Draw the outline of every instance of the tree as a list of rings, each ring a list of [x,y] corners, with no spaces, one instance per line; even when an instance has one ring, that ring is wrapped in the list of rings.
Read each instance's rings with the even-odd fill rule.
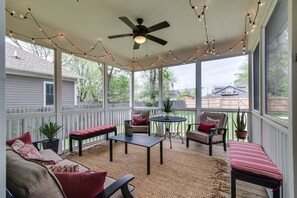
[[[79,101],[82,102],[97,102],[102,101],[103,97],[103,73],[102,75],[103,66],[102,64],[84,59],[75,56],[71,56],[67,54],[63,54],[62,58],[63,58],[62,64],[63,67],[74,72],[80,76],[79,80],[77,83],[77,89],[78,93],[77,96]]]
[[[239,69],[239,73],[237,73],[235,74],[236,78],[234,82],[235,85],[237,86],[241,86],[243,85],[248,86],[248,65],[249,64],[245,63],[241,65]]]

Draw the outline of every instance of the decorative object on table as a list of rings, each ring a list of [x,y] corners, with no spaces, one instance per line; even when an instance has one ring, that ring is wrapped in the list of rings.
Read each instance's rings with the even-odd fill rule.
[[[238,139],[245,139],[247,135],[247,131],[245,130],[246,128],[246,118],[245,109],[240,115],[240,108],[238,108],[236,119],[235,121],[233,120],[234,125],[237,130],[235,130],[236,134]]]
[[[171,102],[169,98],[164,101],[163,102],[163,109],[161,109],[165,112],[165,116],[167,120],[169,117],[169,113],[173,112],[173,108],[172,107],[173,105],[172,100]]]
[[[125,127],[125,135],[127,136],[131,136],[129,137],[133,136],[133,133],[132,128],[129,121],[127,119],[124,123]]]
[[[47,122],[49,123],[44,123],[40,128],[40,132],[45,135],[48,139],[48,140],[43,141],[43,148],[46,149],[51,149],[57,153],[58,151],[59,141],[60,140],[55,138],[55,137],[59,131],[62,127],[55,122]]]

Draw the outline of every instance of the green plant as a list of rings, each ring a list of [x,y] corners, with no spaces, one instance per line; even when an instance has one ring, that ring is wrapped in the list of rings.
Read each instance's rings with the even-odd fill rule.
[[[48,138],[49,142],[53,141],[54,137],[56,136],[58,132],[62,127],[63,126],[59,126],[56,122],[52,123],[54,122],[50,122],[48,123],[44,123],[40,128],[40,132],[42,133]]]
[[[174,112],[173,111],[172,105],[173,105],[172,101],[169,100],[169,99],[165,99],[167,100],[163,101],[163,111],[166,113]]]
[[[246,125],[246,113],[244,110],[240,115],[240,108],[238,108],[236,119],[236,123],[233,119],[233,122],[237,131],[245,131]]]

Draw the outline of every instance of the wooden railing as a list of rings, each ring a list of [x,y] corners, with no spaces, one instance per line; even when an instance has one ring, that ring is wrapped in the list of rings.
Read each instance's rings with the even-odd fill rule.
[[[131,108],[112,108],[107,111],[103,109],[72,110],[66,110],[62,112],[62,132],[59,136],[62,140],[62,150],[68,150],[69,146],[68,136],[71,131],[93,127],[109,124],[117,125],[119,134],[120,133],[124,132],[124,120],[130,119]],[[28,131],[29,131],[34,142],[35,141],[46,139],[39,131],[40,126],[45,122],[56,121],[56,114],[52,112],[47,112],[45,113],[31,113],[11,114],[7,114],[7,139],[9,139],[17,137]],[[184,138],[187,128],[187,124],[196,122],[196,114],[195,109],[183,109],[179,110],[175,110],[172,115],[188,118],[186,122],[182,122],[178,127],[178,123],[172,123],[171,127],[172,131],[179,132]],[[236,110],[231,110],[205,109],[205,111],[214,112],[227,113],[229,120],[227,126],[228,130],[227,137],[227,141],[232,140],[236,138],[234,125],[232,121],[236,115]],[[162,126],[152,123],[151,128],[152,133],[160,132],[165,129]],[[162,115],[162,112],[158,109],[150,109],[150,116]],[[105,137],[97,137],[85,141],[84,143],[91,143],[99,140]]]

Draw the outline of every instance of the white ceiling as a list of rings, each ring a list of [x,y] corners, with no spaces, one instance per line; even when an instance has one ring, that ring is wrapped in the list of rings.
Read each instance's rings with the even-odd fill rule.
[[[132,61],[133,57],[137,57],[143,65],[148,65],[159,56],[164,58],[170,49],[182,60],[171,60],[167,59],[165,63],[175,64],[190,57],[194,58],[198,57],[201,52],[195,52],[196,47],[203,51],[204,43],[206,40],[204,23],[199,21],[191,8],[188,0],[103,0],[65,0],[6,0],[6,8],[10,11],[14,10],[16,16],[26,13],[27,7],[31,7],[31,12],[42,27],[49,35],[53,35],[62,33],[84,52],[89,51],[91,47],[99,40],[100,40],[108,52],[112,54],[117,64],[121,64],[124,67]],[[245,17],[248,12],[254,17],[256,10],[258,0],[204,0],[208,7],[206,13],[209,41],[216,40],[216,52],[227,50],[244,36]],[[169,42],[165,46],[149,41],[141,45],[139,50],[133,50],[133,37],[128,37],[109,40],[106,36],[118,34],[130,33],[133,31],[117,17],[121,16],[127,16],[135,25],[137,17],[145,19],[143,25],[148,27],[163,21],[168,21],[171,27],[151,33],[153,35],[161,38]],[[12,17],[7,13],[6,18],[6,22],[7,29],[26,36],[30,37],[45,37],[38,29],[30,16],[27,20],[20,20]],[[66,42],[64,38],[53,39],[59,46],[72,52],[79,52]],[[104,54],[104,51],[99,44],[90,54],[100,56]],[[201,12],[204,4],[202,0],[192,0],[193,4],[198,7],[197,11]],[[266,5],[260,9],[258,18],[261,18],[265,13],[268,6]],[[98,60],[111,64],[111,60],[108,58],[95,58]],[[242,50],[242,45],[238,44],[234,49],[233,53],[237,52]],[[48,40],[37,40],[42,43],[49,43]],[[152,66],[159,66],[157,63]]]

